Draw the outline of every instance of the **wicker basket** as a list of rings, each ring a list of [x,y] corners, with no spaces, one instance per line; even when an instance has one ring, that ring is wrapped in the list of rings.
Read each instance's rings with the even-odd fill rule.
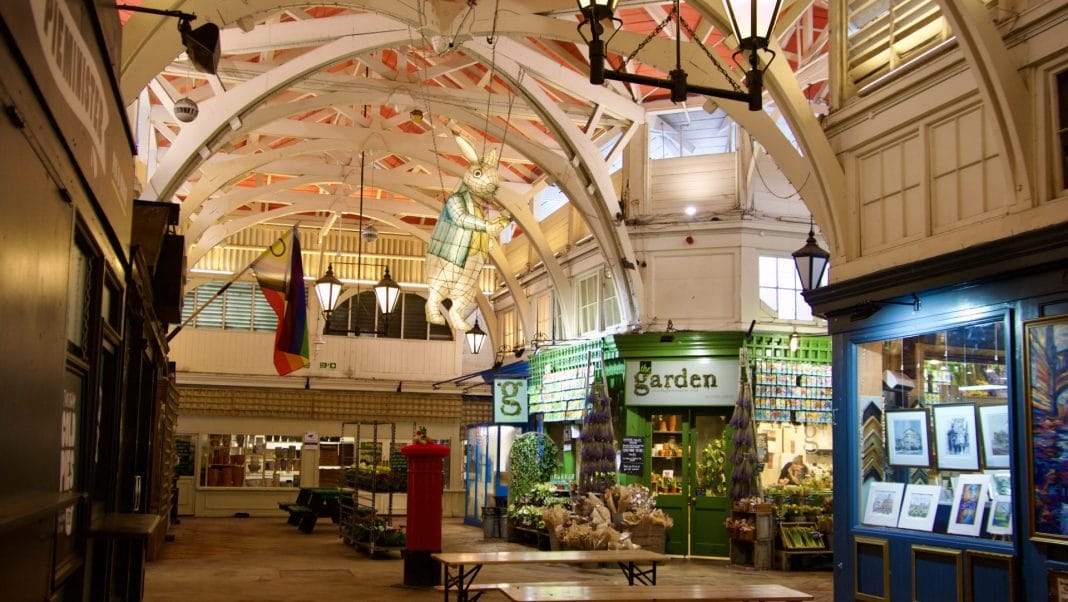
[[[635,544],[640,545],[642,549],[664,554],[667,534],[667,531],[663,525],[659,525],[643,522],[628,528],[631,534],[631,541]]]

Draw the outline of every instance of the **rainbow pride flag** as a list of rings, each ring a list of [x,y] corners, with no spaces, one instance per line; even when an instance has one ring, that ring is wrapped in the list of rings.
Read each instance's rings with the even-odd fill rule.
[[[274,356],[274,364],[279,375],[284,375],[309,366],[309,352],[306,298],[299,234],[295,225],[291,231],[279,238],[252,263],[252,268],[266,299],[278,316]]]

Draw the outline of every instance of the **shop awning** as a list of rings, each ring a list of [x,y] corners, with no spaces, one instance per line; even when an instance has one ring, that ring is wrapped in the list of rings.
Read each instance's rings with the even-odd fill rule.
[[[529,363],[524,360],[515,362],[459,376],[452,379],[437,382],[432,385],[435,390],[443,385],[450,384],[460,387],[468,388],[484,384],[492,386],[496,378],[529,378]]]

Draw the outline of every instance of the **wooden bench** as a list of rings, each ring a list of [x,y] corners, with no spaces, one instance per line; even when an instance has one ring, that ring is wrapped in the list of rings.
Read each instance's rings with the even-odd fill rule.
[[[633,586],[609,584],[594,584],[563,586],[536,584],[515,584],[498,590],[513,602],[617,601],[636,600],[663,602],[683,602],[693,600],[720,602],[800,602],[812,600],[812,595],[775,584],[751,585],[713,585],[707,584],[640,586]]]
[[[571,586],[582,585],[578,582],[547,582],[525,583],[471,583],[467,589],[469,593],[478,592],[499,591],[507,588],[527,586],[531,585],[554,586]],[[445,585],[438,585],[433,588],[437,591],[445,591]],[[474,600],[478,596],[473,596],[468,599]],[[456,591],[455,586],[449,591]]]

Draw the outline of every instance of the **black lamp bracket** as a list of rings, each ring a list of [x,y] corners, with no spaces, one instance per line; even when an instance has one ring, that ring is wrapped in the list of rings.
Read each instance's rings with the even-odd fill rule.
[[[116,4],[115,8],[119,10],[127,10],[133,12],[140,12],[178,18],[180,19],[179,29],[184,23],[187,27],[189,22],[198,19],[195,14],[174,10],[157,9],[148,7],[120,4]]]
[[[914,292],[911,296],[913,301],[885,300],[875,301],[875,303],[882,304],[888,304],[899,305],[912,306],[914,312],[919,311],[921,307],[921,300]]]

